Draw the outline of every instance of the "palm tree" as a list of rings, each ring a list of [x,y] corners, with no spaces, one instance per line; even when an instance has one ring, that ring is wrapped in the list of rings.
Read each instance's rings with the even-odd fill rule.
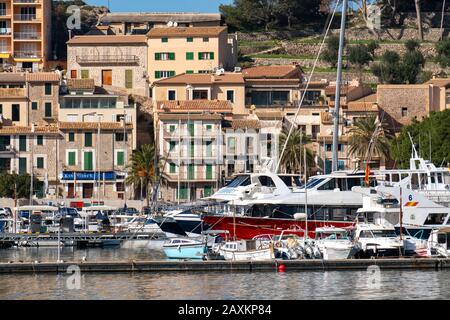
[[[382,156],[388,159],[389,155],[390,145],[390,140],[393,136],[387,127],[385,122],[380,122],[377,116],[374,115],[359,119],[349,131],[350,138],[349,139],[349,154],[361,157],[367,162],[374,155]]]
[[[304,165],[303,156],[304,148],[307,144],[311,142],[310,138],[305,135],[302,130],[298,129],[294,129],[291,134],[289,139],[286,144],[286,140],[287,140],[288,134],[284,132],[280,135],[279,141],[280,149],[280,155],[285,144],[287,145],[280,161],[280,165],[284,170],[286,172],[295,172],[301,170],[303,171]],[[306,148],[306,152],[307,164],[309,168],[315,166],[314,155],[312,151],[308,148]]]
[[[155,181],[155,157],[156,155],[154,146],[147,144],[140,147],[140,149],[133,153],[128,168],[128,175],[126,180],[126,184],[135,186],[140,185],[141,189],[145,187],[146,193],[146,198],[147,206],[149,206],[150,202],[151,187]]]

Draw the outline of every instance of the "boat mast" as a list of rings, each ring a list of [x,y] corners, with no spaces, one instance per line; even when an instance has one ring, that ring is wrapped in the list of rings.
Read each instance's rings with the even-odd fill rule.
[[[337,70],[336,85],[335,103],[334,116],[333,141],[332,152],[333,150],[332,165],[332,170],[333,172],[338,170],[338,154],[339,132],[339,122],[340,100],[340,93],[342,73],[343,56],[343,52],[345,37],[346,16],[347,10],[347,4],[348,0],[343,0],[342,11],[341,24],[340,37],[339,50]]]
[[[305,145],[303,154],[304,158],[304,163],[305,181],[305,212],[306,216],[305,221],[305,237],[304,235],[305,241],[308,237],[308,212],[307,185],[307,178],[308,180],[307,174],[307,170],[306,151],[306,147]]]

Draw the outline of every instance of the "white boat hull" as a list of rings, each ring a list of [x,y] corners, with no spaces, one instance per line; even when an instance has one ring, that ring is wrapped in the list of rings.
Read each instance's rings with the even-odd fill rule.
[[[219,249],[219,254],[224,257],[225,260],[238,261],[257,261],[272,260],[275,258],[273,252],[274,251],[269,248],[265,249],[248,251],[233,251],[229,250]]]

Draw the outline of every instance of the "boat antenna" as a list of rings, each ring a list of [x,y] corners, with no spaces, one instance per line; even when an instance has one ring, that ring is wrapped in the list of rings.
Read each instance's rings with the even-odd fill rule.
[[[326,40],[329,32],[336,12],[339,4],[340,0],[337,0],[335,7],[328,25],[323,38],[317,55],[312,68],[309,75],[307,82],[300,99],[296,113],[291,125],[282,150],[278,159],[277,164],[275,169],[275,173],[278,173],[282,159],[288,143],[293,131],[294,125],[295,124],[299,114],[299,112],[304,100],[312,78],[312,76],[314,73],[324,46]]]
[[[416,149],[411,135],[410,132],[407,132],[408,135],[412,146],[412,150],[411,157],[414,158],[419,158],[418,154]]]
[[[340,38],[338,56],[337,72],[336,83],[335,104],[335,108],[333,113],[334,119],[333,131],[332,160],[332,170],[333,172],[338,170],[338,154],[339,132],[339,122],[340,100],[341,81],[342,75],[343,53],[345,38],[346,17],[347,11],[347,6],[348,0],[343,0],[341,22]]]

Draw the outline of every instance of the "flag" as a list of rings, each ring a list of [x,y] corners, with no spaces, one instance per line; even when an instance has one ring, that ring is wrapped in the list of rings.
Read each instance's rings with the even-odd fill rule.
[[[370,169],[369,164],[366,164],[365,173],[365,177],[364,179],[366,186],[369,186],[369,181]]]

